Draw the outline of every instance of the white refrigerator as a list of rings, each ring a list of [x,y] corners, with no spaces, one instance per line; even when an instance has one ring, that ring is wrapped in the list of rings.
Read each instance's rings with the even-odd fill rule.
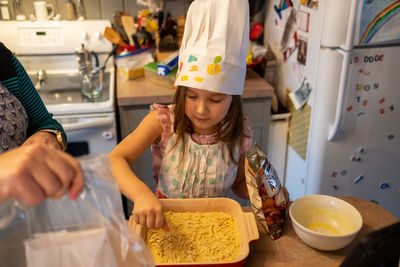
[[[293,200],[307,194],[326,194],[336,196],[354,196],[378,203],[400,219],[400,0],[320,0],[317,5],[302,5],[299,0],[286,1],[268,0],[266,6],[264,44],[269,44],[277,59],[275,83],[279,99],[283,102],[287,101],[287,89],[293,91],[300,87],[303,81],[308,82],[311,92],[305,106],[310,110],[308,118],[296,123],[306,130],[305,136],[297,136],[304,139],[305,152],[302,156],[288,143],[284,182]],[[291,50],[283,54],[282,39],[287,37],[292,38],[288,43],[296,46]],[[297,46],[301,35],[306,44],[306,53]],[[290,14],[294,15],[289,26]],[[298,53],[302,53],[304,57],[299,57]]]

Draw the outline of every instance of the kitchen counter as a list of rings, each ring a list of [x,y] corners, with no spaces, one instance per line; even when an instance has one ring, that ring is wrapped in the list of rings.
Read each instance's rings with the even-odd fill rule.
[[[119,112],[120,140],[129,135],[149,112],[150,105],[154,103],[164,104],[168,104],[172,103],[175,90],[173,87],[164,87],[143,78],[128,81],[118,77],[117,80],[117,103]],[[242,98],[244,113],[248,116],[251,126],[253,139],[263,151],[267,151],[268,134],[270,121],[271,101],[274,89],[268,82],[252,70],[248,70],[244,86],[244,92]],[[138,175],[154,193],[155,190],[155,184],[152,172],[152,162],[149,148],[133,163],[132,168],[137,176]],[[236,197],[229,191],[228,196],[233,198],[243,205],[247,205],[247,202]],[[127,200],[126,207],[127,216],[131,213],[132,203]]]
[[[348,202],[358,209],[363,219],[363,226],[355,240],[343,249],[329,252],[316,250],[308,246],[299,239],[292,226],[289,216],[287,217],[283,234],[278,240],[272,240],[259,224],[260,239],[250,244],[250,253],[244,265],[246,267],[255,267],[266,266],[271,267],[304,266],[322,266],[326,267],[333,266],[339,266],[351,249],[361,237],[372,231],[379,229],[397,222],[397,218],[380,206],[368,201],[362,199],[351,197],[339,197]],[[249,207],[244,207],[247,211],[252,209]]]
[[[143,78],[128,81],[117,77],[117,103],[119,107],[123,106],[138,105],[149,105],[153,103],[172,103],[173,97],[175,90],[173,87],[164,87]],[[274,88],[256,73],[252,70],[248,70],[246,77],[244,88],[243,99],[268,97],[272,97]]]

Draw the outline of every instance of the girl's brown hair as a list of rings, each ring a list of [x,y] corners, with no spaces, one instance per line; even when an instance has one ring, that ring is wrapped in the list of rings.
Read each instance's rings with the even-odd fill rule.
[[[238,164],[233,155],[235,146],[238,142],[240,144],[244,135],[243,109],[240,95],[233,95],[231,105],[225,118],[220,122],[221,126],[218,131],[218,139],[227,145],[230,153],[230,157],[232,161]],[[175,147],[180,139],[185,146],[184,135],[187,132],[191,134],[194,132],[189,119],[185,113],[185,100],[187,88],[179,85],[175,92],[174,99],[175,108],[174,111],[174,131],[178,137],[176,142],[173,147]],[[184,156],[183,154],[182,154],[181,162]]]

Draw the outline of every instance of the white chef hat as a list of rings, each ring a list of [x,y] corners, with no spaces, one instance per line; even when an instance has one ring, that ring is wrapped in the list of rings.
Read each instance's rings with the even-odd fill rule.
[[[195,0],[190,6],[187,15],[184,33],[182,40],[179,57],[178,73],[175,83],[176,86],[183,86],[197,88],[219,93],[234,95],[241,95],[243,91],[244,82],[246,74],[246,58],[249,52],[249,11],[248,0]]]

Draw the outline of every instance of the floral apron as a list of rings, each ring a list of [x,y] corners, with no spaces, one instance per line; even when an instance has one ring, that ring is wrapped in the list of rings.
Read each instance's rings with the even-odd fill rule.
[[[229,150],[225,144],[221,142],[209,145],[200,145],[193,141],[190,134],[185,134],[185,146],[182,145],[182,140],[179,140],[178,144],[173,148],[178,135],[174,134],[167,144],[161,165],[158,183],[158,190],[168,198],[199,198],[224,197],[236,178],[237,169],[237,165],[230,160]],[[239,146],[235,147],[234,154],[235,161],[239,161]],[[181,162],[181,157],[184,150],[184,156]]]
[[[26,111],[23,106],[17,98],[11,93],[7,89],[1,82],[0,85],[0,153],[2,153],[17,147],[21,145],[26,139],[27,135],[28,121],[28,117]]]

